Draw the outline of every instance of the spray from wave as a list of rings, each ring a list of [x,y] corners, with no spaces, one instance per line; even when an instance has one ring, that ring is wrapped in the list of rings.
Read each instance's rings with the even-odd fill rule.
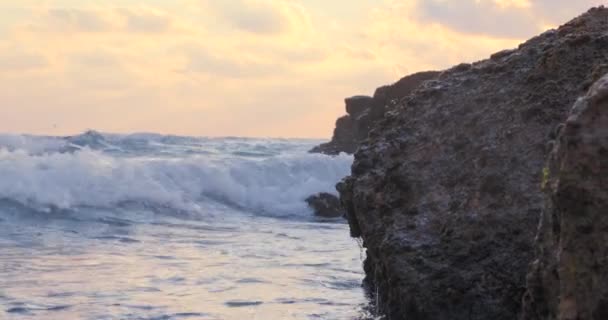
[[[205,212],[211,204],[221,204],[249,212],[262,212],[273,215],[288,215],[309,214],[309,210],[303,200],[311,194],[318,192],[334,192],[334,184],[349,173],[352,157],[344,155],[333,157],[306,153],[317,141],[303,140],[177,137],[152,134],[122,135],[110,135],[89,131],[82,135],[69,137],[48,137],[0,135],[0,199],[14,201],[35,210],[74,209],[81,207],[113,208],[126,203],[137,203],[149,206],[159,206],[188,211]]]

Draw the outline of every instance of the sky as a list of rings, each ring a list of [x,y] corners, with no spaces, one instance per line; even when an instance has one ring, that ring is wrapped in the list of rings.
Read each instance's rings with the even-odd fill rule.
[[[408,74],[419,71],[446,68],[461,62],[471,62],[488,57],[491,53],[516,46],[532,36],[564,23],[602,1],[590,0],[142,0],[5,0],[0,2],[0,132],[62,135],[78,133],[88,129],[117,133],[152,132],[181,135],[330,138],[337,117],[344,114],[344,97],[361,94],[372,95],[376,87],[391,83]]]

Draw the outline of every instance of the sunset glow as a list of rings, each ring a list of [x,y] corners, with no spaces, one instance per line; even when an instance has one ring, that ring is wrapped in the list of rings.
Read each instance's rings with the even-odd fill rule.
[[[513,47],[550,26],[556,26],[602,1],[542,0],[386,0],[329,1],[311,0],[150,0],[146,1],[20,0],[0,3],[0,131],[57,135],[77,133],[89,128],[107,132],[155,132],[189,135],[222,136],[329,137],[336,118],[344,112],[343,97],[359,94],[372,94],[376,87],[396,81],[402,76],[416,71],[445,68],[463,61],[475,61],[499,50]]]

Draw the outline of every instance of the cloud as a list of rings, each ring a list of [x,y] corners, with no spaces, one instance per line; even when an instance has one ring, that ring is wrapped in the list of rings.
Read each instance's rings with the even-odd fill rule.
[[[42,11],[37,19],[30,24],[30,31],[40,33],[46,33],[50,32],[59,33],[107,33],[111,32],[118,33],[161,33],[168,32],[172,26],[173,21],[170,16],[160,10],[156,10],[145,7],[139,7],[129,8],[125,7],[119,8],[51,8]]]
[[[43,68],[49,66],[49,61],[43,56],[38,54],[34,54],[21,52],[15,52],[5,51],[2,53],[0,53],[0,73],[10,72],[21,72],[34,70]]]
[[[576,15],[584,13],[588,9],[595,6],[606,5],[606,1],[600,0],[530,0],[531,4],[530,8],[534,14],[545,20],[549,23],[555,25],[559,25],[564,23],[571,19]]]
[[[79,52],[70,55],[70,62],[76,64],[88,67],[93,67],[110,68],[115,67],[120,65],[119,58],[114,54],[104,50],[96,50],[94,51]]]
[[[439,24],[458,32],[473,34],[483,34],[507,38],[520,38],[528,36],[531,32],[535,32],[539,30],[539,22],[536,17],[532,16],[526,7],[512,5],[514,2],[497,2],[489,0],[470,0],[460,1],[427,0],[423,1],[417,1],[413,12],[415,18],[422,22],[430,22]]]
[[[474,61],[506,48],[511,48],[547,27],[562,23],[601,1],[579,0],[334,0],[203,0],[107,1],[47,0],[0,1],[0,105],[12,106],[0,109],[0,127],[12,131],[45,132],[49,122],[59,124],[62,133],[71,133],[89,127],[110,131],[157,131],[191,135],[330,136],[336,117],[344,113],[343,97],[355,94],[372,94],[376,87],[393,82],[407,74],[427,69],[442,69],[464,61]],[[31,114],[45,114],[53,119],[32,119]]]
[[[235,6],[238,10],[228,10],[225,12],[230,21],[236,27],[242,30],[254,33],[265,34],[275,34],[284,32],[289,26],[289,22],[288,17],[283,14],[278,8],[272,6],[270,3],[245,1],[242,6]]]
[[[369,54],[374,57],[373,62],[377,68],[382,67],[394,74],[393,79],[389,79],[387,83],[396,80],[405,75],[419,71],[433,69],[443,69],[462,62],[471,62],[488,56],[496,51],[517,46],[524,37],[506,37],[477,32],[466,32],[470,26],[453,27],[443,20],[439,22],[438,17],[442,14],[450,14],[454,17],[465,14],[464,11],[454,12],[435,13],[433,18],[420,11],[420,5],[426,6],[430,9],[431,4],[418,1],[394,1],[389,5],[378,7],[372,11],[368,19],[360,22],[361,26],[360,38],[353,42],[358,46],[364,45]],[[439,5],[437,0],[430,0],[435,5]],[[446,8],[452,8],[448,3]]]
[[[194,47],[186,50],[186,53],[188,61],[184,70],[186,72],[202,73],[207,75],[232,78],[249,78],[254,77],[261,78],[279,73],[283,70],[281,65],[277,63],[267,63],[244,58],[231,57],[227,55],[222,56],[218,53],[213,53],[202,47]]]
[[[339,49],[341,49],[345,57],[347,58],[359,60],[374,60],[376,57],[374,53],[370,49],[366,48],[358,48],[346,45]]]
[[[151,10],[141,10],[137,11],[126,9],[120,9],[119,12],[126,20],[126,29],[132,32],[159,33],[166,32],[170,29],[172,21],[169,16],[160,12]]]
[[[527,8],[531,6],[530,0],[493,0],[497,5],[503,8],[515,7],[516,8]]]
[[[252,43],[236,44],[236,52],[246,52],[256,57],[260,60],[271,61],[274,63],[295,64],[317,63],[329,58],[330,54],[326,48],[307,45],[287,45],[274,43],[260,45],[259,43],[254,42]]]
[[[75,9],[53,8],[44,13],[41,25],[35,25],[38,30],[44,30],[66,32],[72,31],[91,32],[101,32],[109,30],[112,26],[112,22],[100,12],[94,10],[80,9]]]
[[[310,27],[310,22],[308,14],[304,8],[291,2],[279,0],[234,0],[229,3],[216,1],[213,1],[210,7],[215,9],[232,27],[242,31],[260,35],[273,35],[282,34]]]
[[[466,0],[458,1],[436,0],[414,0],[415,4],[410,12],[410,16],[414,18],[420,23],[435,23],[455,31],[468,34],[477,34],[503,38],[518,39],[527,38],[543,30],[548,26],[555,26],[563,23],[592,6],[603,4],[598,0]]]

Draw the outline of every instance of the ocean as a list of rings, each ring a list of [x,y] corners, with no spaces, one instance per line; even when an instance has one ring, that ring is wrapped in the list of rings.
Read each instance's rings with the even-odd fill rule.
[[[142,134],[120,135],[89,132],[71,137],[0,135],[0,319],[235,319],[305,319],[352,320],[366,318],[367,301],[361,287],[363,255],[356,241],[349,238],[348,225],[341,219],[323,219],[315,217],[303,200],[311,194],[324,191],[334,193],[334,185],[350,172],[352,157],[345,155],[333,157],[306,152],[321,141],[288,139],[206,138]]]

